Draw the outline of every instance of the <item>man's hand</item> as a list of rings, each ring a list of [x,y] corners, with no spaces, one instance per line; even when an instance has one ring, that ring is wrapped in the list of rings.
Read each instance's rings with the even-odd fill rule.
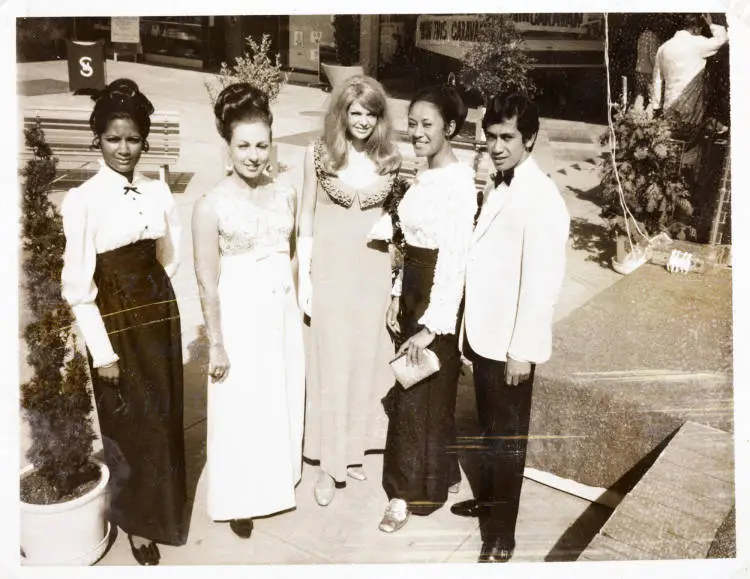
[[[505,382],[507,386],[516,386],[524,382],[529,378],[531,370],[531,363],[514,360],[508,356],[506,364]]]

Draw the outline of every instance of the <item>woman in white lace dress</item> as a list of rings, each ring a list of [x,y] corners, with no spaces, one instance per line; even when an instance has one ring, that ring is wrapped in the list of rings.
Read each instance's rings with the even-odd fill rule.
[[[290,251],[295,219],[296,192],[292,186],[270,179],[266,170],[269,161],[272,116],[265,96],[246,83],[231,85],[220,94],[214,108],[218,130],[227,143],[234,171],[197,202],[193,217],[195,267],[210,347],[209,362],[207,465],[207,509],[212,520],[228,521],[237,536],[248,538],[253,528],[252,519],[295,507],[295,486],[301,477],[301,450],[304,412],[304,359],[301,320],[294,289]]]
[[[419,92],[409,104],[408,130],[416,155],[427,157],[428,169],[421,173],[399,202],[394,204],[394,242],[403,236],[404,248],[404,268],[394,288],[394,298],[388,313],[389,324],[406,339],[397,352],[407,356],[412,363],[417,363],[428,346],[439,358],[442,368],[435,374],[407,390],[397,383],[384,401],[389,421],[384,459],[383,486],[390,501],[380,525],[382,532],[394,532],[405,524],[410,514],[427,515],[444,505],[450,488],[461,480],[455,448],[455,407],[461,360],[458,345],[458,321],[463,292],[465,269],[477,205],[473,168],[457,161],[449,140],[457,134],[466,117],[467,109],[453,87],[429,87]]]

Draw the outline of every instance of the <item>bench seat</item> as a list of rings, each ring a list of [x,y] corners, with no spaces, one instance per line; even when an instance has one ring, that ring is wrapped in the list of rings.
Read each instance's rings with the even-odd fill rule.
[[[55,108],[44,108],[38,107],[24,110],[24,130],[33,127],[35,123],[39,122],[54,155],[58,160],[58,167],[64,169],[80,169],[89,168],[101,158],[100,151],[92,147],[93,136],[89,125],[90,109]],[[151,129],[148,139],[149,151],[143,154],[139,163],[139,168],[152,167],[158,168],[160,180],[168,182],[169,167],[178,161],[180,150],[180,121],[178,112],[157,111],[151,115]],[[33,153],[27,146],[21,146],[21,161],[24,162],[33,157]]]

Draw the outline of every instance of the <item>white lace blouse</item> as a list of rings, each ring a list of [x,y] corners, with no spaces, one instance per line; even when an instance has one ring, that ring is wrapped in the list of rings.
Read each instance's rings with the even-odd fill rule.
[[[453,163],[444,167],[426,170],[420,173],[399,204],[398,213],[406,244],[418,247],[438,250],[438,254],[429,304],[419,322],[435,334],[450,334],[456,331],[457,314],[463,293],[467,260],[473,229],[473,222],[477,207],[477,196],[474,184],[474,170],[464,163]]]
[[[131,183],[124,177],[102,163],[99,171],[82,185],[69,191],[63,201],[61,210],[66,241],[62,274],[62,295],[71,306],[77,322],[96,367],[107,365],[117,360],[95,300],[98,291],[93,279],[97,255],[142,240],[150,239],[157,240],[157,256],[170,278],[175,274],[178,266],[181,228],[177,208],[168,185],[160,181],[149,179],[137,173]]]

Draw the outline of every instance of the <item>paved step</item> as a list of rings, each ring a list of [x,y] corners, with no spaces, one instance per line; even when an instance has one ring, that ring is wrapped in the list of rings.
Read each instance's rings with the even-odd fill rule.
[[[687,559],[706,558],[717,531],[734,505],[733,479],[734,475],[733,442],[732,434],[689,421],[680,429],[646,474],[620,504],[578,560],[599,561],[645,559]]]

